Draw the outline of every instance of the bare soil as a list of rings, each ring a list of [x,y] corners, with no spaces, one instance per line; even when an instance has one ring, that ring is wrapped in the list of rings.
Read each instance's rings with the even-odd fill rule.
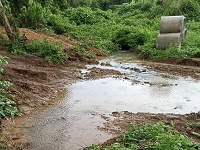
[[[149,66],[147,67],[156,71],[170,74],[185,77],[190,77],[196,79],[200,79],[200,58],[181,59],[170,58],[169,59],[159,60],[155,62],[152,62],[146,63],[143,65]]]
[[[15,95],[15,100],[19,108],[22,112],[22,116],[31,113],[39,108],[48,106],[52,100],[56,98],[59,94],[59,92],[64,90],[64,85],[72,83],[83,78],[79,70],[85,68],[85,65],[89,63],[97,63],[97,61],[91,58],[86,57],[80,54],[72,53],[68,48],[79,45],[78,44],[63,37],[43,32],[26,29],[20,29],[21,33],[26,35],[28,41],[39,40],[46,38],[53,42],[62,42],[64,49],[69,58],[62,64],[55,64],[47,62],[43,59],[32,55],[12,55],[3,51],[0,52],[1,55],[9,57],[9,64],[4,66],[4,72],[2,79],[13,83],[13,85],[10,89],[10,92]],[[185,132],[196,141],[200,142],[198,138],[191,134],[191,130],[200,133],[200,129],[196,127],[191,127],[185,126],[186,123],[191,122],[200,122],[200,114],[177,115],[171,114],[146,114],[142,113],[134,114],[127,112],[113,112],[112,117],[101,116],[106,120],[105,127],[100,129],[118,136],[124,132],[127,125],[133,122],[142,123],[163,121],[168,124],[172,121],[174,121],[176,128],[181,132]],[[154,70],[171,74],[182,76],[189,76],[196,79],[200,79],[200,59],[167,59],[156,62],[150,62],[145,65]],[[105,75],[120,75],[119,71],[111,70],[107,70],[95,68],[92,68],[90,73],[86,74],[85,78],[92,79],[100,78]],[[3,136],[13,145],[20,144],[15,142],[15,135],[8,134]],[[87,50],[94,52],[98,56],[106,56],[106,54],[100,50],[94,48],[88,47]],[[5,126],[7,120],[3,120],[3,125]],[[4,32],[3,28],[0,28],[0,33]]]

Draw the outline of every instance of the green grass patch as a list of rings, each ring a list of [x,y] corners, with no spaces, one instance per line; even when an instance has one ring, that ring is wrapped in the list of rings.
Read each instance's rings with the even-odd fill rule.
[[[117,139],[116,142],[107,147],[101,148],[97,145],[93,145],[90,147],[85,149],[90,150],[101,150],[99,149],[106,150],[157,150],[195,150],[200,149],[200,144],[198,143],[193,142],[188,139],[186,135],[181,134],[172,126],[167,125],[162,122],[158,122],[160,123],[153,124],[149,123],[144,125],[140,125],[132,124],[128,127],[128,131]]]

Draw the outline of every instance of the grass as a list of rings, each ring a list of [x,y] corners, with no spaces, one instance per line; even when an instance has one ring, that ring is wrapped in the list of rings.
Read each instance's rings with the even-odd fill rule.
[[[173,123],[172,125],[167,125],[162,122],[158,122],[160,123],[153,124],[149,123],[144,125],[140,125],[132,124],[128,127],[128,131],[117,139],[116,142],[113,143],[109,146],[103,147],[103,148],[97,145],[93,145],[90,147],[86,148],[86,150],[196,150],[200,149],[200,144],[190,141],[186,135],[182,134],[181,134],[173,127]]]

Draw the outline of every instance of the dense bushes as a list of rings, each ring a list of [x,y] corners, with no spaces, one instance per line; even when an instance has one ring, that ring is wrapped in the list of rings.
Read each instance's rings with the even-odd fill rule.
[[[45,27],[46,23],[46,16],[45,16],[48,12],[48,10],[44,8],[43,8],[41,4],[32,0],[29,0],[29,4],[28,2],[27,6],[23,6],[20,11],[20,13],[18,17],[18,21],[20,26],[25,27],[27,27],[35,29],[41,28]]]
[[[72,27],[72,23],[71,25],[68,18],[63,16],[59,14],[58,15],[52,14],[51,14],[48,19],[47,21],[47,25],[50,31],[52,31],[57,34],[63,34],[71,31]]]
[[[65,17],[68,17],[70,21],[75,23],[76,25],[87,24],[91,25],[96,23],[101,20],[99,20],[100,18],[96,15],[94,15],[93,11],[89,8],[79,7],[75,9],[74,8],[70,8],[65,11]]]
[[[127,26],[123,27],[117,31],[115,35],[114,34],[113,42],[118,44],[119,45],[121,49],[125,50],[134,49],[138,49],[139,44],[140,45],[143,45],[146,41],[148,36],[145,31],[144,29],[137,30],[139,29],[131,26],[125,27]]]
[[[27,53],[36,55],[37,56],[41,57],[48,61],[51,61],[59,63],[63,62],[66,58],[66,55],[60,50],[62,50],[62,46],[58,43],[54,43],[50,42],[46,39],[42,40],[44,41],[34,41],[31,43],[27,45],[26,50]]]
[[[156,38],[159,32],[160,17],[164,15],[185,15],[189,21],[187,22],[188,30],[188,35],[182,46],[182,52],[180,53],[178,49],[174,48],[176,53],[176,57],[199,57],[200,46],[199,37],[199,24],[200,5],[199,0],[181,0],[177,1],[163,0],[140,1],[136,0],[120,0],[116,1],[110,0],[82,0],[84,1],[76,0],[74,1],[68,0],[67,3],[63,1],[59,2],[55,0],[48,1],[30,0],[27,2],[22,2],[18,0],[21,9],[14,9],[13,3],[10,4],[14,11],[18,10],[19,16],[14,15],[17,19],[19,24],[22,27],[27,27],[37,29],[44,29],[58,34],[62,34],[75,40],[77,40],[86,45],[93,46],[102,49],[107,53],[111,53],[120,49],[128,49],[139,52],[145,58],[154,58],[173,57],[168,55],[172,50],[168,50],[167,52],[155,51]],[[63,6],[59,5],[63,2]]]

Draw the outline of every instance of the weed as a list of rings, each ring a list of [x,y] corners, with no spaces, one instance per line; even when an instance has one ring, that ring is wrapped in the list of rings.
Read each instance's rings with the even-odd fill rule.
[[[104,148],[100,148],[100,147],[96,145],[93,145],[87,149],[90,150],[101,150],[99,149],[108,150],[137,150],[141,149],[146,150],[181,150],[179,149],[186,150],[193,150],[198,149],[200,148],[200,144],[190,141],[185,135],[181,134],[171,126],[163,124],[165,123],[160,122],[160,123],[153,124],[149,123],[144,125],[140,125],[132,124],[128,127],[128,131],[123,135],[116,140],[116,142]]]
[[[70,48],[70,50],[76,53],[78,53],[88,57],[94,58],[95,56],[95,54],[91,52],[86,50],[87,49],[83,47],[85,46],[80,46],[82,45]]]
[[[7,81],[0,81],[0,121],[3,118],[7,117],[11,117],[13,118],[15,116],[20,114],[17,108],[13,106],[15,105],[15,102],[12,100],[14,99],[13,95],[12,95],[8,92],[8,88],[13,84]],[[2,56],[0,56],[0,72],[2,75],[3,71],[3,64],[8,63],[8,61]]]

